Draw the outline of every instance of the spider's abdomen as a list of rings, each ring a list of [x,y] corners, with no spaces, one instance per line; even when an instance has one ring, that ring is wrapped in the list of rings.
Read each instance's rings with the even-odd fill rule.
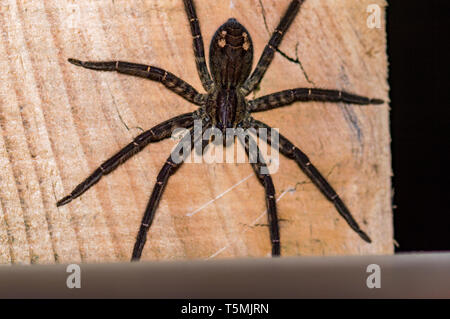
[[[242,85],[249,75],[251,71],[253,56],[253,45],[248,31],[236,20],[232,18],[222,25],[216,32],[212,39],[210,47],[210,67],[212,76],[215,83],[218,88],[227,89],[233,89]]]

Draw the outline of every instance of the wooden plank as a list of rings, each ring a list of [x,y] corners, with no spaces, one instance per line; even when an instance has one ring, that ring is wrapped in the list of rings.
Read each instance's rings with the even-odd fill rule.
[[[181,0],[159,1],[80,1],[64,4],[59,1],[2,1],[0,8],[1,35],[0,48],[0,182],[0,263],[33,263],[123,261],[129,259],[141,218],[158,171],[177,141],[172,139],[151,145],[102,180],[80,198],[65,206],[56,209],[55,202],[68,193],[100,164],[141,132],[175,115],[195,110],[193,106],[157,83],[120,74],[96,72],[76,67],[66,61],[70,57],[88,60],[121,60],[155,65],[175,73],[202,92],[195,66],[188,24]],[[281,157],[278,171],[273,175],[281,224],[282,255],[389,254],[393,252],[393,237],[390,180],[391,172],[388,104],[377,106],[360,106],[325,103],[296,103],[291,106],[254,115],[274,127],[302,149],[325,175],[349,207],[356,219],[373,240],[372,244],[365,243],[352,231],[329,203],[292,161]],[[249,164],[203,164],[184,164],[170,180],[158,209],[143,255],[146,260],[166,259],[221,258],[240,256],[269,256],[270,244],[266,224],[264,193]],[[259,96],[294,87],[336,88],[367,96],[388,99],[386,43],[383,0],[351,1],[307,0],[281,45],[281,50],[294,59],[298,58],[302,65],[277,54],[257,92],[249,96]],[[254,42],[255,63],[289,1],[243,0],[195,1],[206,48],[216,29],[231,16],[246,26]],[[368,4],[378,4],[381,9],[381,28],[368,28]]]

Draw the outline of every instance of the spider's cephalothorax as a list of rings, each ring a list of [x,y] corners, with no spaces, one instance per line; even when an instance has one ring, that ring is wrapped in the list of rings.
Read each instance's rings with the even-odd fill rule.
[[[191,133],[188,137],[192,147],[196,140],[193,133],[194,120],[199,119],[203,120],[204,130],[213,126],[218,128],[224,132],[228,128],[258,129],[263,128],[268,129],[267,142],[271,144],[272,128],[265,124],[252,118],[250,113],[268,110],[301,101],[339,102],[364,105],[385,103],[379,99],[372,99],[342,91],[314,88],[294,88],[264,96],[253,100],[246,100],[246,96],[255,89],[267,70],[282,39],[298,12],[304,0],[292,0],[281,20],[264,49],[255,69],[252,74],[253,45],[248,31],[234,19],[230,19],[218,29],[213,37],[210,48],[210,74],[206,64],[203,41],[198,20],[192,0],[183,0],[191,31],[196,65],[204,89],[208,93],[202,94],[186,82],[169,72],[157,67],[120,61],[92,62],[69,59],[72,64],[95,70],[112,71],[145,78],[161,83],[188,101],[199,106],[197,111],[180,115],[159,124],[141,134],[125,147],[103,163],[68,195],[58,202],[57,207],[66,204],[78,197],[99,181],[102,176],[108,174],[147,145],[170,137],[173,130],[178,127],[189,128]],[[366,233],[362,231],[346,206],[331,186],[303,152],[282,135],[278,135],[280,152],[297,163],[300,168],[312,181],[329,201],[333,203],[336,209],[354,231],[366,242],[372,242]],[[151,196],[145,211],[132,254],[132,260],[139,260],[145,244],[148,231],[153,221],[156,209],[168,179],[182,163],[174,162],[175,153],[169,156],[157,177]],[[255,174],[265,188],[272,256],[280,256],[280,239],[274,187],[271,176],[267,173],[266,165],[257,148],[258,163],[252,163]],[[245,139],[240,139],[248,155],[255,156],[249,146],[253,141],[250,135]],[[208,140],[201,144],[206,147]],[[189,154],[181,154],[184,158]]]
[[[235,19],[231,18],[218,29],[211,40],[210,49],[210,68],[213,82],[212,89],[208,97],[205,107],[207,116],[209,116],[212,124],[218,128],[224,133],[226,128],[235,128],[241,125],[248,114],[245,98],[240,89],[250,74],[253,58],[253,45],[248,31]]]

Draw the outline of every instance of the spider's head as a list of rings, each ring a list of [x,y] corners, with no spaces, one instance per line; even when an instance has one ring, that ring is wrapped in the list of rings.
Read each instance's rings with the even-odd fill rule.
[[[232,90],[224,89],[216,89],[213,93],[208,95],[208,99],[205,106],[205,111],[213,126],[217,128],[224,134],[228,128],[237,128],[246,119],[248,114],[245,97],[237,90],[231,89]]]
[[[243,84],[248,77],[251,71],[253,58],[253,46],[251,38],[247,30],[236,19],[232,18],[219,27],[213,37],[210,46],[210,68],[213,79],[217,86],[226,89],[236,88]]]

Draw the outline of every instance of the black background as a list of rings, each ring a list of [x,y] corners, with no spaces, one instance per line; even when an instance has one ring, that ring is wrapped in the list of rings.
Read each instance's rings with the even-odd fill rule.
[[[390,67],[391,128],[392,140],[394,204],[394,237],[400,246],[396,248],[396,252],[450,250],[450,194],[448,184],[449,159],[450,97],[449,37],[450,1],[410,1],[390,0],[387,12],[388,51]]]

